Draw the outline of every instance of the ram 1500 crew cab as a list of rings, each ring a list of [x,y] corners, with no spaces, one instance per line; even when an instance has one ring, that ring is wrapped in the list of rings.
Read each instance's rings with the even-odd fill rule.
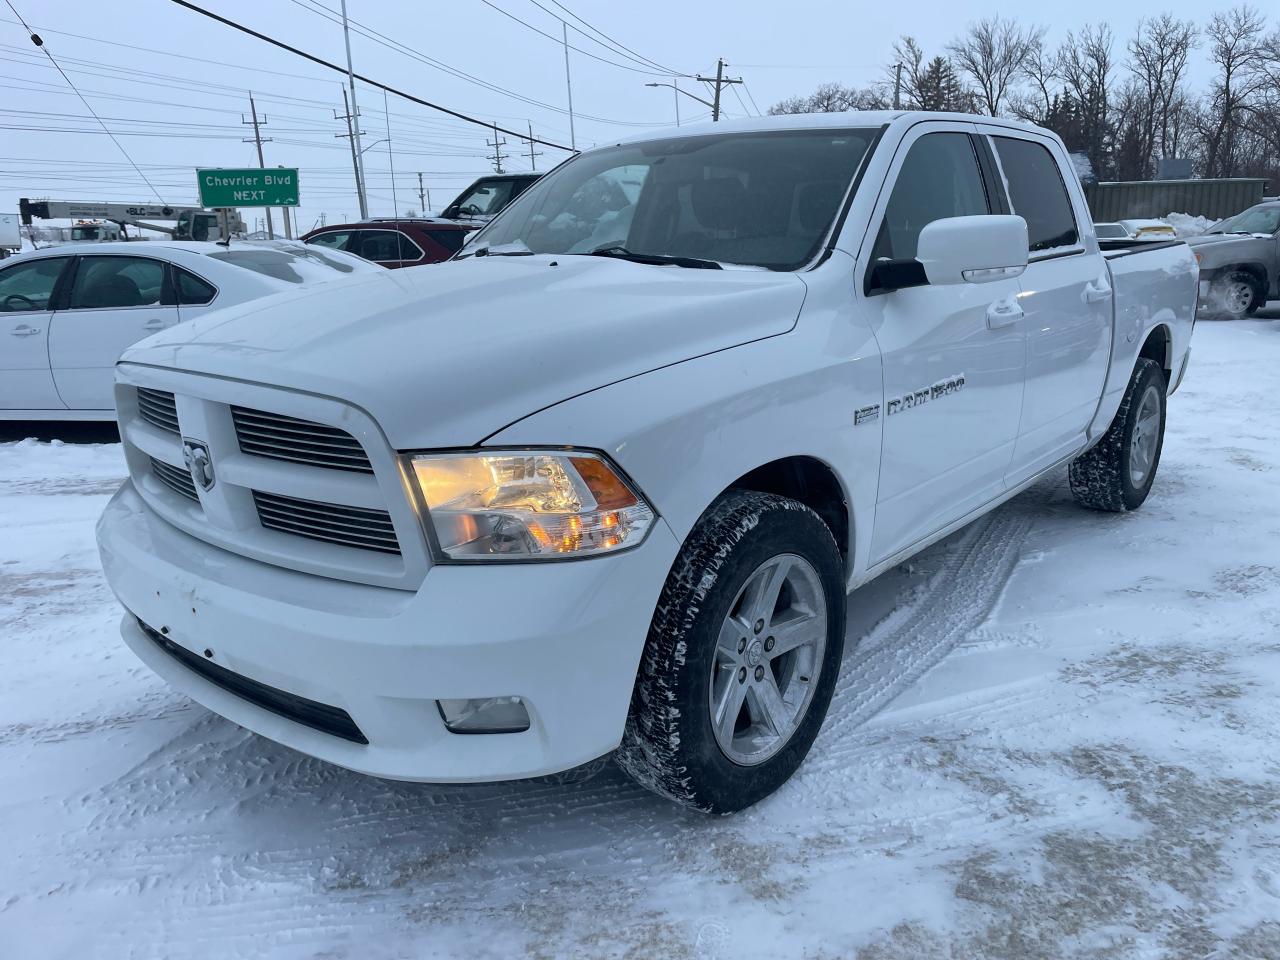
[[[771,793],[801,764],[823,720],[841,664],[847,592],[996,506],[1063,463],[1078,501],[1099,510],[1134,510],[1150,493],[1160,456],[1167,398],[1186,369],[1197,286],[1197,265],[1184,243],[1146,244],[1102,254],[1063,144],[1049,131],[964,114],[859,113],[750,120],[652,135],[583,152],[535,183],[453,260],[429,270],[388,272],[221,311],[135,345],[118,364],[117,409],[130,475],[97,527],[106,576],[125,608],[123,638],[154,671],[216,712],[295,749],[377,776],[424,781],[479,781],[548,775],[612,752],[639,782],[700,810],[733,812]]]

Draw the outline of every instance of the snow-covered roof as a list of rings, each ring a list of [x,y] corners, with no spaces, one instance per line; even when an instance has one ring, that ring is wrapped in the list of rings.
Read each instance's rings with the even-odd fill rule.
[[[681,126],[675,129],[664,127],[625,137],[599,146],[715,134],[765,132],[778,130],[880,127],[900,120],[907,126],[925,120],[941,120],[971,123],[976,122],[1019,130],[1040,129],[1024,121],[958,113],[921,111],[886,110],[882,111],[858,111],[793,114],[727,119],[715,123],[708,121]]]

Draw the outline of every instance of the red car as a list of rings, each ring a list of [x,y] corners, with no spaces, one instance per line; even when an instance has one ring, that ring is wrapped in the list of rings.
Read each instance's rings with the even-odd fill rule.
[[[397,268],[439,262],[447,259],[460,249],[469,233],[480,225],[435,219],[401,219],[376,219],[358,223],[325,225],[300,237],[306,243],[345,251],[390,268]]]

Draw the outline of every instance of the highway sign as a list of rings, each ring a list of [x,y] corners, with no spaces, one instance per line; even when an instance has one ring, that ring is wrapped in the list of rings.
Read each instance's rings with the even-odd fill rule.
[[[229,169],[197,169],[197,177],[201,205],[207,208],[245,206],[250,207],[295,206],[299,205],[299,178],[297,168]]]

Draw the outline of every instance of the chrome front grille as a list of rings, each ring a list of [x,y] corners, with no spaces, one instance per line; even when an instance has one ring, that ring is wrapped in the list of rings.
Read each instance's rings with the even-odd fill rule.
[[[150,461],[152,474],[162,483],[175,492],[195,502],[199,502],[199,497],[193,480],[189,472],[181,468],[176,467],[151,457]]]
[[[361,409],[338,400],[253,383],[126,363],[117,366],[121,440],[136,492],[160,518],[189,536],[234,554],[290,570],[353,583],[407,590],[417,590],[432,562],[418,513],[405,491],[400,461],[372,418]],[[212,469],[195,479],[184,465],[184,446],[197,443],[206,450]]]
[[[257,491],[252,492],[261,525],[266,528],[337,544],[398,555],[401,551],[390,515],[387,511],[305,500]]]
[[[176,410],[175,399],[172,393],[145,388],[137,388],[137,401],[140,417],[147,422],[164,431],[180,436],[180,430]]]
[[[372,474],[373,468],[366,453],[355,438],[341,429],[297,418],[240,407],[232,405],[231,412],[240,449],[246,454],[327,468]]]

